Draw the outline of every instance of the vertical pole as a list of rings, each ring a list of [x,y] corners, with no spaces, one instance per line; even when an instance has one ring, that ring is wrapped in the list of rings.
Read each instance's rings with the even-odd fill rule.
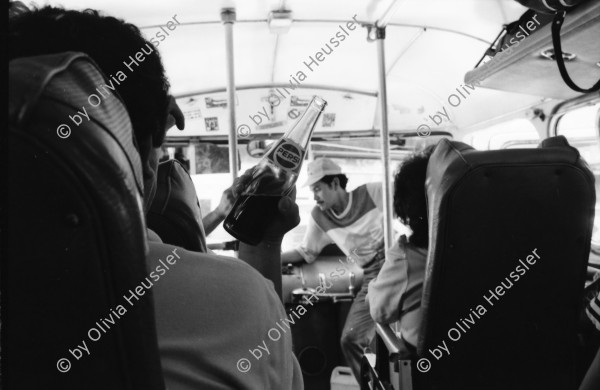
[[[375,27],[376,38],[378,51],[379,89],[379,100],[381,132],[381,142],[383,173],[384,177],[383,186],[384,230],[385,248],[390,248],[393,242],[392,211],[392,192],[390,180],[390,159],[389,136],[387,106],[387,92],[386,77],[385,54],[385,27]]]
[[[196,173],[196,162],[195,145],[191,144],[186,148],[187,150],[187,157],[190,163],[190,167],[189,174],[191,175],[195,175]]]
[[[238,169],[237,140],[236,127],[235,96],[234,63],[233,30],[233,26],[236,20],[236,13],[235,9],[227,8],[221,9],[221,19],[225,28],[226,53],[227,71],[227,103],[229,118],[229,131],[228,135],[229,151],[229,160],[230,170],[233,180],[237,179]]]

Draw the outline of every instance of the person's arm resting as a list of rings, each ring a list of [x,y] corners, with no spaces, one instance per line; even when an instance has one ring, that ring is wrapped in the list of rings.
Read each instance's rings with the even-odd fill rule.
[[[379,323],[390,323],[398,320],[400,316],[400,304],[402,296],[406,289],[408,280],[406,259],[391,259],[386,259],[386,260],[376,279],[369,284],[367,298],[372,318]]]
[[[319,227],[311,215],[307,223],[307,229],[301,245],[295,249],[285,252],[281,254],[281,262],[284,266],[289,263],[295,264],[305,262],[310,263],[314,262],[324,247],[333,242],[329,236]]]
[[[235,200],[233,196],[231,188],[227,188],[223,193],[219,205],[213,210],[205,216],[203,217],[202,221],[205,232],[207,236],[218,227],[220,223],[224,220],[231,210],[233,206]]]

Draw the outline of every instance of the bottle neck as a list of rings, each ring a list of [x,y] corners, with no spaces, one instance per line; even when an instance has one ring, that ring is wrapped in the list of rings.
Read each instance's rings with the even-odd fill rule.
[[[318,119],[325,107],[326,103],[322,98],[315,97],[310,103],[306,110],[296,124],[285,134],[283,138],[286,138],[294,142],[304,149],[306,149]]]

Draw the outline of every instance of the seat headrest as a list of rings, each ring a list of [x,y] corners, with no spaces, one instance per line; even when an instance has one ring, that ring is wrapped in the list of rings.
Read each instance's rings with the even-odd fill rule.
[[[560,135],[560,136],[551,137],[543,140],[542,141],[538,146],[538,148],[541,148],[558,147],[566,148],[571,147],[570,146],[565,136]]]
[[[4,309],[8,320],[2,325],[6,338],[2,346],[3,366],[11,374],[1,378],[8,388],[110,389],[164,389],[155,325],[152,290],[135,299],[131,293],[147,275],[145,258],[148,248],[142,204],[143,183],[140,158],[135,147],[128,113],[116,93],[100,96],[99,87],[107,82],[94,62],[83,53],[67,53],[15,59],[9,63],[9,169],[7,258],[3,259],[6,277]]]
[[[148,220],[148,227],[159,235],[163,242],[182,247],[188,250],[206,253],[207,251],[201,211],[193,182],[189,174],[180,162],[174,159],[159,164],[157,176],[157,186],[156,193],[147,216]]]
[[[9,106],[9,116],[11,124],[21,129],[26,128],[32,120],[38,119],[33,112],[40,109],[40,99],[54,100],[59,103],[53,112],[45,112],[45,129],[35,136],[51,141],[49,145],[60,150],[78,149],[92,143],[91,138],[102,145],[107,137],[113,138],[122,153],[112,153],[112,158],[124,160],[117,161],[119,165],[126,166],[133,172],[134,183],[139,194],[143,194],[142,168],[139,154],[136,147],[129,117],[121,98],[116,91],[107,96],[107,88],[99,88],[107,84],[105,77],[94,62],[86,54],[73,52],[21,58],[10,61]],[[98,160],[110,160],[106,155],[100,154]],[[87,146],[92,153],[103,153],[103,150],[97,152]]]

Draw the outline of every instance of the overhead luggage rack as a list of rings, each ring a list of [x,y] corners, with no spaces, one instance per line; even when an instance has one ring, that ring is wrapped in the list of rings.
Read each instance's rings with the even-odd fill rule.
[[[581,94],[570,89],[561,77],[557,64],[551,57],[553,47],[551,29],[551,23],[539,27],[515,46],[505,49],[486,63],[466,73],[465,82],[471,84],[479,81],[479,85],[486,88],[568,100]],[[572,59],[565,59],[568,73],[577,84],[584,87],[590,87],[600,79],[600,13],[600,2],[590,1],[567,14],[561,32],[562,48],[564,55]]]

